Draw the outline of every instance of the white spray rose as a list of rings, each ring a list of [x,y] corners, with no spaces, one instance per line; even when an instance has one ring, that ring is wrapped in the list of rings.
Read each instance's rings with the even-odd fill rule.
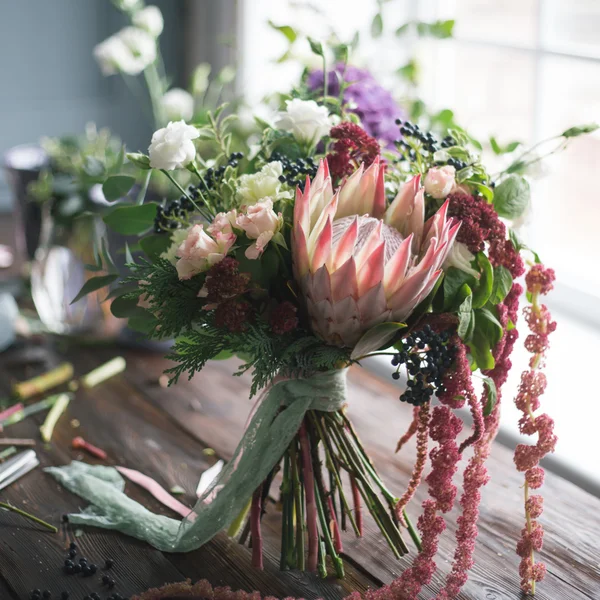
[[[188,121],[193,117],[194,109],[194,99],[186,90],[179,88],[172,88],[163,95],[161,102],[163,110],[166,120],[171,121],[183,120]]]
[[[445,199],[454,189],[456,184],[455,177],[456,171],[454,166],[446,165],[438,168],[434,167],[429,169],[425,177],[424,184],[425,192],[437,199]]]
[[[176,264],[179,280],[189,279],[195,275],[205,271],[215,264],[224,259],[236,240],[235,234],[216,233],[214,237],[209,236],[204,230],[202,224],[196,224],[189,229],[186,238],[176,251],[179,258]]]
[[[246,212],[237,217],[237,226],[245,232],[248,238],[256,241],[246,249],[245,256],[249,259],[256,259],[260,257],[264,250],[275,234],[282,227],[282,214],[277,215],[273,210],[273,202],[271,198],[266,198],[261,201],[247,208]]]
[[[246,175],[242,175],[239,179],[239,184],[237,192],[237,198],[240,204],[251,205],[266,197],[272,198],[274,201],[292,197],[292,192],[280,191],[282,183],[279,179],[283,172],[283,167],[279,161],[273,161],[268,163],[257,173]]]
[[[136,72],[131,74],[136,74],[142,71],[156,60],[157,54],[156,40],[152,36],[142,29],[135,27],[124,27],[117,35],[125,44],[129,49],[136,64]]]
[[[157,169],[172,170],[185,167],[193,160],[196,154],[196,149],[192,140],[199,138],[199,132],[195,127],[188,125],[182,120],[175,122],[171,122],[164,128],[158,130],[153,134],[149,150],[150,166]]]
[[[150,5],[133,14],[132,19],[133,24],[137,27],[144,30],[155,38],[157,38],[162,33],[164,26],[164,21],[163,16],[158,6]]]
[[[280,112],[275,124],[279,129],[291,132],[296,139],[300,142],[305,142],[313,144],[317,143],[322,137],[328,134],[333,124],[328,111],[326,107],[318,105],[314,100],[305,101],[296,98],[286,102],[286,111]]]
[[[443,269],[445,270],[451,267],[454,267],[467,273],[478,279],[480,278],[480,273],[471,266],[475,258],[464,243],[459,242],[455,242],[447,256],[443,264]]]

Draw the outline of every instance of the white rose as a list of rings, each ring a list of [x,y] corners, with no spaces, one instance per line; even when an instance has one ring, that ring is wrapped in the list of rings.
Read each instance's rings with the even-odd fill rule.
[[[132,17],[132,21],[135,26],[146,31],[156,39],[162,32],[164,27],[164,20],[160,9],[156,6],[150,5],[137,12],[134,13]]]
[[[292,100],[286,101],[286,112],[280,112],[275,124],[278,128],[282,130],[291,132],[298,141],[313,144],[317,143],[322,137],[328,134],[333,124],[328,111],[326,107],[318,105],[314,100],[304,101],[296,98]]]
[[[171,121],[183,120],[188,121],[193,117],[194,111],[194,99],[186,90],[179,88],[172,88],[164,94],[161,100],[164,115],[166,120]]]
[[[273,210],[273,203],[270,197],[265,199],[247,208],[246,213],[242,214],[237,217],[237,226],[244,231],[249,239],[257,240],[252,245],[247,248],[245,255],[248,259],[258,259],[274,235],[281,228],[282,220],[282,216],[276,214]]]
[[[150,166],[157,169],[172,170],[184,167],[194,159],[196,150],[192,140],[199,137],[199,132],[195,127],[188,125],[182,120],[175,122],[171,122],[164,128],[158,130],[153,134],[149,150]]]
[[[117,7],[121,10],[128,11],[130,11],[134,9],[138,6],[139,0],[115,0],[115,3]]]
[[[279,179],[283,172],[282,164],[278,161],[272,161],[264,166],[259,172],[248,175],[242,175],[239,179],[237,194],[237,198],[240,203],[246,205],[254,204],[264,198],[268,197],[276,201],[281,199],[293,197],[291,192],[280,191],[282,183]]]
[[[446,270],[451,267],[454,267],[467,273],[478,279],[480,278],[480,273],[471,266],[473,261],[475,260],[475,256],[471,253],[465,244],[460,242],[455,242],[447,256],[443,264],[443,269]]]
[[[116,36],[112,36],[95,46],[93,51],[94,57],[98,64],[104,76],[109,76],[122,71],[128,72],[125,67],[130,67],[133,58],[130,50],[120,38]]]
[[[177,255],[179,259],[176,264],[176,268],[180,280],[189,279],[195,275],[205,271],[215,264],[221,261],[226,256],[235,241],[236,237],[234,234],[217,233],[214,238],[208,235],[204,230],[202,224],[198,224],[191,227],[188,232],[187,237],[177,250]]]
[[[449,165],[446,165],[439,168],[433,167],[429,169],[425,177],[424,184],[424,188],[426,193],[437,199],[444,199],[452,192],[456,184],[455,177],[456,171],[454,167]]]
[[[191,228],[192,227],[175,230],[171,235],[171,244],[165,252],[161,253],[160,257],[164,259],[169,261],[171,264],[175,265],[178,259],[178,251],[181,245],[187,238]]]

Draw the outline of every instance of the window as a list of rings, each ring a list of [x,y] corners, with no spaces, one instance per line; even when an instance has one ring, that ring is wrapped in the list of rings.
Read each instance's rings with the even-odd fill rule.
[[[421,68],[418,94],[433,109],[452,108],[458,121],[482,141],[494,134],[502,144],[516,139],[530,146],[573,125],[600,120],[600,3],[596,0],[506,0],[497,3],[490,0],[390,0],[383,3],[385,28],[383,37],[373,43],[363,42],[352,61],[367,66],[400,97],[407,92],[393,72],[415,55]],[[547,264],[555,268],[559,282],[548,302],[559,324],[548,359],[549,384],[543,407],[555,418],[560,441],[556,460],[585,480],[588,488],[600,492],[600,474],[592,458],[585,459],[585,440],[595,439],[595,423],[600,416],[588,375],[595,368],[591,361],[600,354],[600,246],[597,231],[600,215],[597,185],[600,162],[600,131],[573,141],[568,150],[546,160],[532,185],[534,207],[522,233]],[[346,42],[357,29],[367,38],[377,1],[334,0],[314,6],[312,0],[291,2],[269,1],[245,3],[242,84],[251,102],[256,102],[269,91],[289,89],[301,72],[299,64],[266,64],[284,53],[285,45],[279,34],[267,25],[268,18],[278,24],[292,24],[301,31],[325,40],[333,30]],[[405,21],[416,20],[456,19],[453,40],[438,40],[413,37],[394,38],[393,31]],[[517,436],[517,413],[510,400],[520,375],[516,368],[505,392],[504,430]],[[315,64],[307,48],[297,48],[306,63]],[[581,419],[578,411],[586,401],[587,418]],[[516,364],[525,364],[525,354],[515,357]]]

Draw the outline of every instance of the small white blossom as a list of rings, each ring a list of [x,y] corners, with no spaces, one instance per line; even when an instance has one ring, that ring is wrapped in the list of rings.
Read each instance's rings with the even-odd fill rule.
[[[112,36],[95,46],[93,51],[94,57],[98,64],[104,76],[109,76],[122,71],[128,72],[125,67],[130,68],[132,57],[130,51],[122,40],[116,36]]]
[[[133,14],[132,19],[133,24],[137,27],[144,30],[155,38],[157,38],[162,33],[164,26],[164,21],[163,16],[159,8],[153,5],[149,5]]]
[[[264,198],[269,197],[275,201],[286,198],[292,198],[292,192],[280,191],[282,184],[279,179],[283,172],[282,164],[278,161],[273,161],[268,163],[257,173],[246,175],[242,175],[239,179],[239,183],[237,193],[237,198],[240,204],[248,205],[252,205]]]
[[[135,27],[124,27],[117,35],[125,44],[129,49],[136,63],[137,73],[141,72],[156,60],[157,54],[156,40],[152,36],[142,29]]]
[[[280,112],[275,124],[279,129],[290,132],[298,141],[313,144],[317,143],[322,137],[328,134],[333,124],[333,122],[326,107],[318,105],[314,100],[304,101],[297,98],[286,102],[286,111]]]
[[[196,154],[196,149],[192,140],[199,138],[199,132],[195,127],[188,125],[182,120],[175,122],[171,122],[164,128],[158,130],[153,134],[149,150],[150,166],[157,169],[172,170],[185,167],[193,160]]]
[[[179,88],[172,88],[164,94],[161,100],[164,115],[166,120],[171,121],[183,120],[188,121],[193,117],[194,109],[194,99],[186,90]]]

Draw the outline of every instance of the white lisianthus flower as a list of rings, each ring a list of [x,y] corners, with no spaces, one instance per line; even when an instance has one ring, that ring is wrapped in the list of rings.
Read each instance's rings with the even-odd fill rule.
[[[196,224],[189,229],[186,238],[176,251],[179,258],[176,264],[179,280],[189,279],[195,275],[205,271],[225,258],[236,240],[235,234],[217,233],[213,238],[205,232],[202,224]]]
[[[175,122],[171,122],[164,128],[158,130],[153,134],[149,150],[150,166],[153,168],[166,170],[168,171],[184,167],[190,163],[194,158],[196,154],[196,149],[192,140],[199,138],[199,132],[195,127],[188,125],[182,120]]]
[[[456,185],[455,177],[456,173],[456,168],[450,165],[446,165],[438,168],[434,167],[430,168],[427,173],[424,180],[424,188],[426,193],[437,199],[445,199],[454,189]]]
[[[111,36],[96,46],[93,51],[94,57],[98,64],[104,76],[108,76],[123,72],[127,73],[132,61],[131,51],[119,37],[115,36]]]
[[[277,215],[273,210],[273,202],[271,198],[264,198],[263,200],[247,208],[246,212],[237,217],[237,226],[245,232],[248,238],[256,241],[246,249],[245,256],[249,259],[258,259],[264,251],[267,245],[282,226],[283,219],[281,214]]]
[[[137,27],[144,30],[155,38],[156,38],[162,33],[164,26],[164,21],[163,16],[159,8],[153,5],[149,5],[141,10],[134,13],[132,19],[133,24]]]
[[[268,163],[257,173],[246,175],[242,175],[239,179],[239,184],[237,192],[237,198],[241,205],[252,205],[264,198],[268,197],[275,201],[292,197],[291,192],[281,191],[282,182],[278,179],[283,173],[283,169],[282,164],[278,161],[273,161]]]
[[[165,252],[161,253],[160,257],[168,261],[175,266],[179,257],[178,252],[179,248],[183,242],[187,239],[191,227],[187,227],[189,228],[184,228],[175,230],[171,235],[171,244]]]
[[[449,252],[443,264],[443,269],[445,270],[451,267],[454,267],[467,273],[478,279],[480,278],[480,273],[472,267],[472,264],[475,259],[475,257],[469,250],[465,244],[460,242],[455,242]]]
[[[333,124],[332,120],[326,107],[318,105],[314,100],[304,101],[297,98],[286,102],[286,111],[280,112],[275,124],[279,129],[290,132],[300,143],[306,143],[315,144],[324,136],[328,134]]]
[[[162,96],[161,103],[166,120],[171,121],[183,120],[188,121],[193,117],[194,109],[194,99],[186,90],[179,88],[172,88]]]

